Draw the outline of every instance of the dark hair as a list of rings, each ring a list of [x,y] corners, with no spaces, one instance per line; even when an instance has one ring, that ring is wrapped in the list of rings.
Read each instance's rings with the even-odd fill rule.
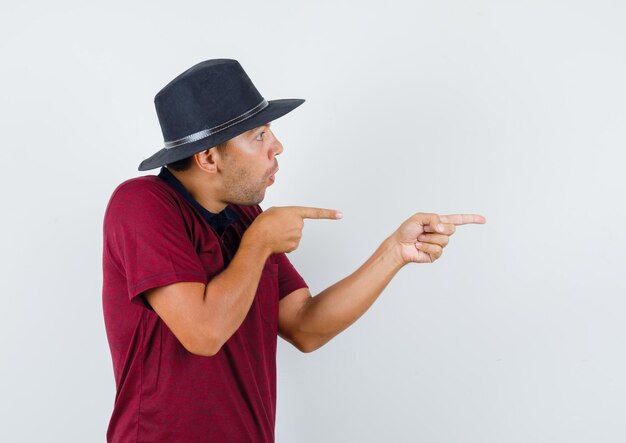
[[[166,165],[167,168],[173,170],[180,172],[188,170],[191,167],[193,159],[193,156],[190,156],[183,159],[170,163]]]
[[[193,155],[183,159],[167,164],[166,167],[173,170],[180,172],[186,171],[186,170],[190,169],[193,161]],[[226,150],[227,142],[216,145],[215,146],[222,156],[227,156]]]
[[[190,168],[193,161],[193,155],[190,155],[189,157],[167,164],[167,169],[172,169],[175,171],[181,172],[185,171]],[[226,157],[228,155],[226,151],[226,145],[229,143],[226,141],[215,146],[222,156]]]

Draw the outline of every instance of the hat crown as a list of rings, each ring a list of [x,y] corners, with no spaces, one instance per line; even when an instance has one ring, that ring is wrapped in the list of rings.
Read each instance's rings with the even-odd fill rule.
[[[177,140],[190,135],[225,123],[251,110],[264,100],[239,63],[231,59],[214,59],[201,62],[186,70],[171,81],[157,93],[154,99],[157,114],[165,142]]]

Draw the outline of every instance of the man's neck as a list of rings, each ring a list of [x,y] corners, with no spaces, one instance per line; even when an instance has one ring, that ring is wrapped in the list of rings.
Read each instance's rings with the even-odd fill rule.
[[[192,175],[168,169],[181,183],[185,188],[198,203],[207,210],[212,213],[218,213],[224,210],[229,203],[211,197],[215,194],[212,192],[196,180]]]

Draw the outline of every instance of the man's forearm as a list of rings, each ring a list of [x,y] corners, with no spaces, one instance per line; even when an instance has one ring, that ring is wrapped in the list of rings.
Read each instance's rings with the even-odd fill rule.
[[[216,333],[216,339],[219,343],[218,349],[235,333],[242,323],[250,308],[255,296],[265,262],[269,256],[269,252],[260,246],[242,241],[238,250],[227,267],[210,281],[205,289],[204,305],[209,307],[212,321],[210,322]]]
[[[299,331],[302,348],[310,352],[322,346],[357,320],[374,302],[395,275],[403,266],[394,242],[387,238],[377,249],[367,261],[353,273],[323,291],[309,300],[300,313]]]

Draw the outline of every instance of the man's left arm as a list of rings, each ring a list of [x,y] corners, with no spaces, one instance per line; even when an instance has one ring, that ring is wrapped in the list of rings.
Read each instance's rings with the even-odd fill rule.
[[[485,218],[479,215],[471,214],[438,215],[430,213],[417,213],[406,221],[389,237],[385,239],[369,259],[354,272],[313,297],[307,288],[298,289],[282,299],[279,305],[279,335],[303,352],[311,352],[318,349],[352,324],[367,311],[400,269],[407,263],[431,263],[440,257],[451,236],[456,231],[456,225],[471,223],[485,224]]]

